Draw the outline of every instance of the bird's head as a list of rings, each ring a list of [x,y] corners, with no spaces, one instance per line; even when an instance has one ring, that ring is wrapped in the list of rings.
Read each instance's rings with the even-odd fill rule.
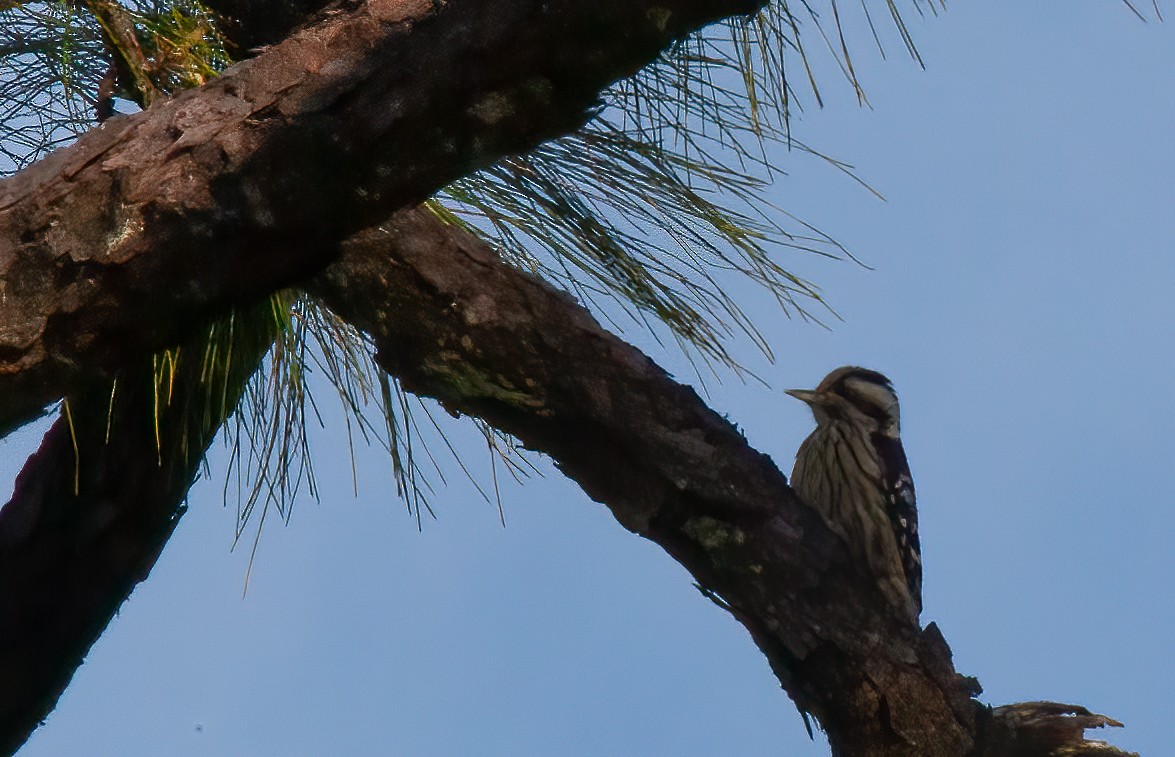
[[[889,379],[879,372],[855,366],[844,366],[831,371],[814,390],[792,389],[785,392],[809,405],[818,425],[841,421],[868,427],[895,439],[900,434],[900,411],[898,398]]]

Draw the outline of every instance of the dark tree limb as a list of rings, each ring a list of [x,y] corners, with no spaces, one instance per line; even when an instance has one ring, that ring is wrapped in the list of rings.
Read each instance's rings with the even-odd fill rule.
[[[745,625],[797,706],[819,718],[837,755],[1004,755],[1007,742],[990,748],[988,734],[1013,732],[1013,743],[1028,731],[1004,728],[1006,711],[991,712],[973,698],[980,691],[977,682],[954,672],[949,649],[935,625],[920,630],[889,612],[870,581],[851,565],[846,548],[811,510],[798,501],[772,460],[750,447],[738,431],[633,347],[612,336],[567,295],[504,264],[480,241],[418,209],[398,212],[389,223],[347,240],[341,258],[311,285],[328,306],[374,338],[380,364],[413,392],[437,398],[451,413],[477,415],[547,455],[592,497],[605,504],[624,527],[659,544]],[[1066,733],[1113,722],[1067,719]]]
[[[694,575],[701,586],[719,596],[747,627],[798,706],[819,718],[839,754],[867,754],[864,744],[942,744],[944,754],[968,753],[976,728],[972,683],[956,676],[937,630],[926,635],[893,614],[852,567],[843,548],[815,512],[799,503],[771,459],[752,449],[736,429],[704,405],[693,390],[675,382],[643,354],[607,332],[568,296],[505,265],[480,241],[417,210],[398,213],[391,222],[348,241],[341,258],[311,288],[330,308],[374,337],[380,364],[412,391],[437,398],[450,412],[476,415],[548,455],[593,498],[606,504],[624,527],[659,544]]]
[[[855,572],[846,549],[811,510],[799,503],[770,459],[750,448],[739,433],[634,348],[607,333],[567,295],[500,262],[481,242],[419,210],[400,212],[385,226],[361,233],[345,243],[343,257],[311,285],[324,301],[375,340],[382,365],[417,393],[437,397],[451,412],[477,414],[547,454],[591,496],[607,505],[626,528],[656,542],[692,572],[699,584],[746,626],[790,696],[824,726],[837,755],[985,755],[1122,754],[1082,738],[1083,729],[1116,723],[1076,708],[1041,703],[990,710],[973,699],[978,684],[955,673],[946,644],[934,624],[921,631],[888,611],[867,577]],[[151,508],[153,523],[174,510],[187,484],[98,497],[113,514],[112,502],[130,510],[117,518],[143,539],[119,538],[121,565],[146,566],[112,572],[119,580],[103,582],[105,602],[73,602],[71,595],[89,598],[93,590],[55,592],[52,610],[60,620],[38,624],[38,633],[0,639],[15,659],[37,649],[47,628],[76,627],[48,697],[19,723],[29,729],[52,703],[89,644],[154,559],[172,526],[141,527],[134,503]],[[60,425],[23,474],[15,501],[0,512],[0,535],[24,530],[29,503],[52,503],[48,544],[109,541],[104,520],[71,523],[60,508],[71,506],[60,475],[71,453]],[[1,552],[0,576],[19,576],[11,566],[43,554],[48,575],[89,576],[107,563],[107,552],[67,553],[26,542],[21,551]],[[140,429],[136,449],[99,450],[98,461],[117,462],[117,481],[149,481],[156,462]],[[25,578],[7,588],[28,606],[52,580]],[[39,654],[47,662],[62,651],[60,644]],[[151,407],[141,396],[128,410]],[[21,690],[1,680],[0,691]]]
[[[238,334],[229,373],[205,371],[202,339],[178,349],[178,367],[157,385],[150,359],[124,369],[113,388],[109,381],[97,381],[68,400],[69,411],[56,421],[19,474],[12,498],[0,512],[0,755],[14,752],[52,709],[87,652],[133,589],[147,576],[184,510],[182,505],[207,448],[220,428],[224,412],[232,410],[270,343],[259,336],[263,327]],[[266,311],[260,310],[257,323],[265,323]]]
[[[669,42],[710,21],[758,9],[763,0],[464,0],[455,3],[426,0],[339,0],[305,28],[213,81],[133,116],[115,118],[0,185],[0,435],[30,417],[85,377],[182,340],[187,326],[319,271],[336,254],[338,241],[405,205],[421,201],[461,174],[579,127],[595,106],[600,89],[650,63]]]

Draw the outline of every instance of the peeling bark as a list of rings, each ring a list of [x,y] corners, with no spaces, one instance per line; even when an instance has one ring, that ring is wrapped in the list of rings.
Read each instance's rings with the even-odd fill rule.
[[[992,757],[1037,757],[1044,754],[1053,757],[1139,757],[1134,753],[1126,753],[1101,741],[1084,739],[1084,730],[1111,727],[1122,727],[1122,723],[1091,712],[1084,707],[1059,703],[1038,701],[1019,703],[995,708],[989,712],[990,720],[984,729],[985,741],[983,754]]]

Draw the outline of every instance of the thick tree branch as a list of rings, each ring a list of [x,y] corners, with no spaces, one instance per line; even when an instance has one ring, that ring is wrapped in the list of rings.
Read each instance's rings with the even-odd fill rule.
[[[86,375],[179,341],[187,325],[298,279],[330,262],[339,240],[479,166],[576,128],[590,113],[602,88],[651,61],[669,41],[720,17],[756,10],[763,0],[461,0],[367,0],[334,4],[314,23],[215,80],[134,116],[114,119],[0,185],[0,435],[33,415]]]
[[[416,392],[437,397],[453,412],[476,413],[546,453],[631,530],[657,542],[695,575],[701,585],[747,627],[790,695],[824,724],[837,754],[1047,755],[1063,745],[1073,754],[1122,754],[1082,738],[1082,729],[1115,723],[1077,708],[1041,703],[989,711],[971,698],[978,687],[954,673],[946,645],[933,625],[921,632],[887,613],[869,580],[849,566],[846,549],[813,513],[795,499],[779,471],[687,388],[675,383],[641,353],[607,333],[568,296],[503,264],[483,244],[421,210],[399,212],[391,222],[347,241],[342,259],[314,282],[313,289],[341,314],[369,332],[380,349],[379,360]],[[50,502],[49,539],[26,540],[21,552],[0,553],[1,559],[43,557],[36,565],[53,575],[88,576],[109,562],[101,548],[79,555],[63,554],[53,543],[107,543],[118,533],[118,564],[150,566],[171,529],[141,527],[136,502],[156,521],[173,511],[184,487],[115,492],[97,498],[114,521],[133,525],[110,529],[102,519],[72,523],[60,509],[72,503],[59,474],[72,452],[59,426],[54,454],[39,453],[18,486],[19,510],[0,510],[0,534],[12,534],[31,504]],[[20,712],[19,728],[30,728],[56,697],[86,648],[127,593],[146,573],[108,570],[117,580],[60,597],[103,595],[104,601],[54,603],[39,632],[0,639],[15,659],[37,650],[42,661],[53,662],[55,647],[40,648],[45,627],[75,629],[46,698]],[[114,482],[150,480],[155,461],[142,453],[147,442],[139,431],[135,451],[121,445],[96,457]],[[28,590],[61,582],[41,579],[13,582],[8,606],[29,606],[40,593]],[[17,574],[11,564],[0,562],[0,576]],[[140,397],[129,409],[151,407]]]
[[[865,754],[869,744],[942,745],[944,755],[968,753],[976,730],[972,683],[953,674],[948,650],[935,629],[925,634],[889,612],[867,580],[853,571],[845,551],[815,513],[799,503],[770,459],[752,449],[736,430],[634,348],[607,333],[569,297],[506,266],[482,243],[418,210],[398,213],[392,222],[348,241],[342,257],[313,286],[330,307],[374,337],[381,364],[413,391],[438,398],[450,411],[478,415],[548,455],[594,499],[606,503],[623,526],[658,543],[724,602],[748,628],[797,704],[821,719],[840,754]]]
[[[1044,755],[1061,745],[1086,745],[1081,728],[1112,723],[1094,716],[1075,721],[1073,707],[1052,713],[1065,723],[1051,730],[1039,725],[1035,733],[1064,733],[1069,740],[1019,742],[1028,732],[1007,726],[1007,707],[992,712],[973,699],[979,684],[954,672],[948,647],[933,624],[922,631],[890,613],[869,580],[850,565],[847,551],[814,512],[798,501],[771,460],[750,447],[738,431],[638,351],[605,331],[567,295],[505,265],[480,241],[419,209],[400,212],[380,228],[363,232],[345,243],[342,257],[311,285],[324,302],[375,339],[379,362],[412,391],[437,398],[451,412],[477,415],[548,455],[592,497],[607,505],[624,527],[659,544],[745,625],[795,702],[823,723],[836,755],[1004,755],[1010,742],[1026,754]],[[1013,739],[993,745],[992,732]]]
[[[150,359],[123,370],[113,390],[110,382],[96,382],[69,400],[69,412],[58,419],[18,476],[12,499],[0,509],[0,703],[0,755],[15,751],[54,706],[90,647],[137,584],[145,579],[183,512],[181,505],[196,475],[204,453],[270,345],[256,328],[238,333],[228,374],[205,370],[203,339],[173,351],[178,363],[157,382]],[[262,308],[258,322],[263,323],[267,313]]]

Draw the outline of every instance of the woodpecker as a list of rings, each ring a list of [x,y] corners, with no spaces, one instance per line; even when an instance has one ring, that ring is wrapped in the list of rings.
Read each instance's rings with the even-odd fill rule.
[[[791,483],[801,500],[818,511],[831,528],[846,540],[855,558],[867,568],[890,603],[916,620],[921,608],[922,570],[914,484],[901,440],[899,400],[889,379],[877,371],[848,365],[831,371],[814,390],[789,390],[785,392],[809,405],[818,426],[798,448]]]

